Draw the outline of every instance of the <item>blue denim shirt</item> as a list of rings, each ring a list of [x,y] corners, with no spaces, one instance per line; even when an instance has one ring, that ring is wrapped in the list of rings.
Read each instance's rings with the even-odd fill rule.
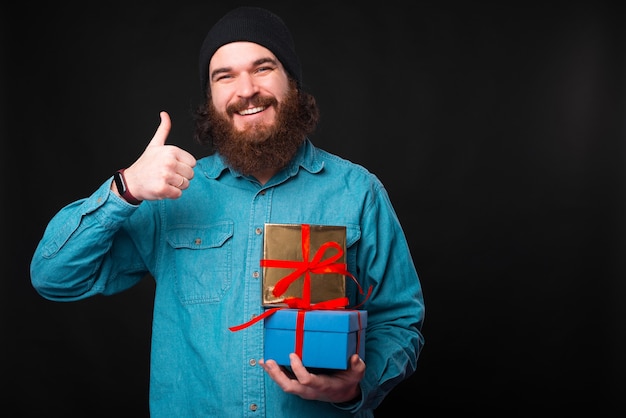
[[[218,154],[199,159],[189,188],[176,200],[143,201],[139,206],[130,205],[110,191],[110,178],[93,195],[64,207],[49,223],[30,263],[32,285],[43,297],[56,301],[73,301],[99,294],[108,295],[126,290],[150,273],[156,282],[151,349],[150,405],[151,417],[316,417],[370,417],[391,388],[414,372],[424,340],[421,330],[425,312],[421,285],[402,229],[382,183],[364,168],[315,147],[307,140],[291,164],[263,185],[226,167]],[[372,285],[372,294],[360,308],[368,311],[365,352],[366,372],[361,384],[362,398],[352,403],[338,404],[307,400],[283,392],[257,363],[263,356],[263,328],[262,321],[234,333],[228,329],[262,313],[261,264],[264,223],[343,225],[347,226],[347,266],[364,290]],[[346,280],[346,291],[352,307],[364,299],[353,280]]]

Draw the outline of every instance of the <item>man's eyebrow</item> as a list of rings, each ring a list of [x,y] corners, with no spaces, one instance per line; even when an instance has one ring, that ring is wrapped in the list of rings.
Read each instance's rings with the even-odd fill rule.
[[[213,80],[215,76],[216,76],[222,73],[227,73],[231,71],[231,67],[220,67],[222,68],[217,68],[212,71],[210,77]]]
[[[253,65],[254,64],[256,66],[267,63],[271,63],[275,65],[279,64],[278,63],[277,60],[270,57],[264,57],[254,61]]]

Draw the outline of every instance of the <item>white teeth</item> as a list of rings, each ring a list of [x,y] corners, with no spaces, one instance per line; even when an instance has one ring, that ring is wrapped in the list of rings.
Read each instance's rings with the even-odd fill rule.
[[[248,115],[260,112],[264,110],[266,108],[264,107],[256,107],[254,108],[248,109],[238,112],[241,115]]]

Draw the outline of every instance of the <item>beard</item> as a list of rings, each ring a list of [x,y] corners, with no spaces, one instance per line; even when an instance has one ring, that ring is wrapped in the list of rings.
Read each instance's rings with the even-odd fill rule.
[[[273,169],[280,170],[289,164],[308,133],[308,127],[302,124],[299,116],[302,110],[298,97],[298,89],[290,88],[285,100],[279,104],[274,97],[255,96],[251,99],[229,105],[226,110],[226,115],[219,113],[210,99],[207,104],[207,117],[209,128],[209,134],[212,138],[214,151],[218,152],[230,167],[245,175],[253,175],[264,170]],[[232,121],[232,115],[236,112],[247,108],[251,105],[255,107],[260,106],[274,106],[276,110],[276,118],[273,124],[259,123],[250,124],[242,131],[236,130]]]

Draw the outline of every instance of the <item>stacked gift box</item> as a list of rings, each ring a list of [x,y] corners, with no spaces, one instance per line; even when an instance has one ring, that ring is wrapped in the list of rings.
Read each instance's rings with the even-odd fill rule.
[[[304,366],[309,368],[330,369],[348,369],[350,355],[357,353],[364,359],[365,329],[367,322],[367,312],[360,310],[314,310],[308,311],[287,308],[275,312],[265,319],[265,358],[275,360],[279,365],[290,365],[289,354],[297,351],[297,315],[304,315],[304,320],[302,332],[302,350],[300,356]]]
[[[294,224],[265,224],[263,256],[261,263],[263,274],[262,288],[263,305],[272,312],[264,320],[265,337],[264,341],[265,359],[272,359],[281,365],[289,366],[289,354],[293,352],[299,355],[305,367],[324,369],[347,369],[351,355],[357,353],[364,359],[365,332],[367,321],[367,311],[347,309],[348,300],[345,295],[347,270],[345,261],[346,245],[346,226]]]

